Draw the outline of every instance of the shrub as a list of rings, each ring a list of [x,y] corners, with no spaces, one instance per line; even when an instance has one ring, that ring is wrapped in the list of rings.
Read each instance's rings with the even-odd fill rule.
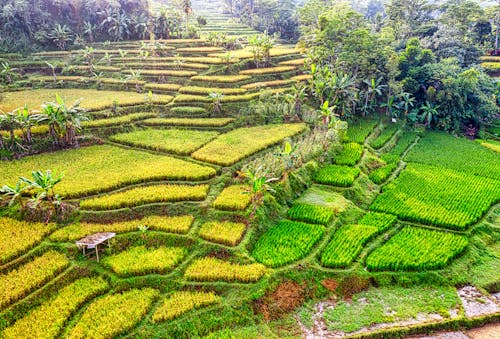
[[[139,226],[144,226],[151,230],[164,232],[168,232],[184,234],[188,232],[194,220],[193,216],[174,216],[170,217],[162,216],[149,216],[142,219],[118,222],[108,224],[88,223],[83,222],[64,227],[51,234],[50,239],[57,242],[74,241],[91,234],[101,232],[110,232],[121,233],[134,232],[138,230]]]
[[[424,229],[413,227],[405,227],[382,246],[378,248],[369,255],[366,261],[367,268],[371,270],[425,270],[442,268],[448,264],[448,262],[462,252],[468,244],[468,240],[465,236],[456,234]]]
[[[180,247],[160,247],[156,249],[150,248],[146,248],[143,246],[137,246],[115,255],[103,259],[102,264],[110,268],[116,273],[122,276],[133,275],[142,275],[152,273],[164,274],[181,262],[187,253],[187,249]]]
[[[202,225],[199,232],[200,237],[206,240],[227,245],[232,246],[236,246],[241,240],[246,229],[246,225],[242,223],[237,223],[225,221],[223,222],[209,222]]]
[[[262,265],[257,263],[253,264],[237,264],[210,257],[197,259],[189,265],[185,272],[184,277],[189,280],[202,281],[215,281],[238,282],[254,282],[259,280],[264,275],[266,268]]]
[[[36,223],[30,223],[9,218],[0,217],[0,239],[3,239],[0,243],[0,265],[23,253],[34,246],[42,240],[44,236],[56,229],[56,225],[51,223],[50,224]]]
[[[263,234],[254,247],[252,254],[259,262],[271,267],[276,267],[285,265],[303,258],[309,254],[315,244],[323,237],[325,230],[323,226],[283,220]]]
[[[198,149],[219,135],[219,132],[209,131],[202,131],[171,129],[147,129],[145,130],[136,130],[132,132],[117,134],[110,137],[110,140],[116,142],[132,146],[145,148],[157,151],[162,151],[182,155],[187,155]]]
[[[214,140],[192,154],[192,157],[199,160],[224,166],[229,166],[234,164],[240,160],[272,145],[288,137],[291,137],[302,132],[306,129],[306,125],[302,124],[282,124],[278,125],[269,125],[246,128],[240,128],[219,136]]]
[[[360,173],[359,168],[353,167],[334,165],[330,165],[320,169],[315,176],[315,181],[322,184],[332,185],[346,187],[351,186]]]
[[[174,293],[165,300],[161,306],[157,309],[153,315],[153,322],[161,322],[173,319],[192,310],[206,306],[219,303],[221,302],[221,298],[212,292],[193,292],[181,291]]]
[[[247,185],[233,185],[225,188],[216,199],[214,202],[214,207],[219,210],[238,211],[242,211],[246,209],[251,202],[252,196],[249,192],[250,192],[250,187]]]
[[[134,289],[121,293],[105,296],[92,303],[85,311],[79,321],[69,334],[68,338],[76,338],[91,337],[97,334],[101,337],[110,338],[126,332],[136,326],[147,313],[153,302],[159,295],[158,291],[150,288],[146,288],[141,290]]]
[[[49,251],[20,267],[0,276],[0,305],[0,309],[22,298],[35,289],[43,285],[70,265],[70,261],[62,254],[54,251]]]
[[[11,326],[2,332],[2,338],[17,338],[21,337],[32,338],[53,338],[57,337],[72,314],[76,312],[84,303],[99,294],[104,292],[108,288],[108,284],[104,279],[100,278],[82,278],[61,289],[54,298],[38,307],[17,321]]]
[[[87,199],[80,202],[81,209],[101,210],[118,209],[118,208],[131,207],[152,203],[165,202],[190,201],[197,201],[204,200],[208,193],[209,185],[152,185],[150,186],[137,187],[128,190]]]

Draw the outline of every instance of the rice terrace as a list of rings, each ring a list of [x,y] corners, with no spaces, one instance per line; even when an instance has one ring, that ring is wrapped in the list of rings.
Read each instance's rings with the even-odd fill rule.
[[[314,0],[0,0],[0,338],[500,338],[500,1],[450,0],[374,0],[352,1]]]

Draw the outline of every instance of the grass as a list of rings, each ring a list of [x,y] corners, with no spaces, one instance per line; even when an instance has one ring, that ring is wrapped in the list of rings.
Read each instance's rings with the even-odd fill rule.
[[[146,98],[144,94],[132,92],[98,90],[88,89],[33,89],[13,92],[6,92],[2,94],[3,96],[0,105],[0,110],[8,112],[27,104],[31,110],[40,110],[43,103],[49,101],[55,101],[55,95],[58,94],[69,106],[78,100],[82,98],[81,107],[91,111],[103,110],[112,107],[115,101],[120,106],[124,106],[141,105],[146,103]],[[154,95],[152,101],[157,104],[168,104],[173,98],[167,95]]]
[[[213,304],[217,304],[221,302],[221,298],[212,292],[200,292],[178,291],[180,292],[175,292],[163,301],[162,305],[157,308],[152,318],[153,322],[162,322],[173,319],[192,310],[204,307]]]
[[[359,168],[353,167],[334,165],[329,165],[322,168],[316,173],[315,178],[316,182],[323,184],[345,187],[351,186],[360,173]]]
[[[371,205],[372,210],[393,214],[405,220],[460,230],[464,230],[468,226],[478,221],[481,216],[500,198],[500,188],[499,181],[483,177],[471,175],[445,168],[413,163],[409,163],[401,173],[398,178],[384,187],[382,192]]]
[[[293,136],[302,132],[306,129],[306,125],[302,124],[280,124],[278,125],[269,125],[246,128],[240,128],[219,136],[214,140],[192,154],[195,159],[224,166],[230,166],[243,159],[284,139]]]
[[[43,339],[47,339],[57,337],[70,317],[74,313],[87,301],[99,294],[104,292],[108,287],[108,283],[101,277],[95,278],[82,278],[61,289],[56,296],[40,306],[34,309],[15,322],[14,324],[3,331],[2,338],[17,338],[22,337]]]
[[[9,218],[4,217],[0,217],[0,239],[3,239],[0,243],[0,264],[3,264],[26,251],[42,241],[43,238],[51,232],[56,229],[56,225],[51,223],[46,224],[40,223],[30,223]]]
[[[110,140],[116,142],[132,146],[149,149],[157,151],[162,151],[182,155],[187,155],[193,152],[217,137],[220,133],[212,131],[199,131],[175,129],[146,129],[144,130],[137,130],[127,133],[117,134],[110,137]]]
[[[191,78],[192,81],[198,81],[210,83],[235,83],[251,79],[251,77],[247,75],[199,75]]]
[[[386,287],[372,288],[353,296],[352,301],[342,301],[337,303],[335,307],[327,310],[324,315],[327,327],[331,331],[341,331],[347,333],[357,331],[378,324],[397,321],[414,319],[421,314],[433,314],[437,313],[445,316],[449,316],[449,310],[456,308],[459,304],[459,300],[454,287],[420,286],[411,288],[397,287]]]
[[[315,244],[321,239],[325,232],[325,226],[308,224],[301,222],[282,220],[278,224],[271,228],[259,238],[253,249],[252,254],[259,262],[271,267],[279,267],[293,262],[303,258],[309,254]]]
[[[225,221],[219,222],[213,221],[215,222],[208,222],[202,225],[199,232],[199,236],[204,239],[212,242],[219,243],[231,246],[236,246],[241,240],[246,229],[246,225],[242,223],[237,223]]]
[[[143,246],[137,246],[115,255],[109,257],[105,257],[102,261],[103,265],[108,267],[120,276],[139,275],[143,275],[153,273],[164,274],[179,264],[187,254],[187,249],[180,247],[171,247],[147,248]]]
[[[382,246],[373,251],[366,260],[366,265],[369,270],[393,270],[397,271],[406,270],[429,270],[441,268],[447,265],[450,261],[464,250],[468,243],[468,239],[462,235],[406,226]]]
[[[54,251],[50,251],[21,266],[4,274],[0,275],[0,309],[22,298],[35,289],[42,286],[70,265],[68,258],[59,252]]]
[[[186,279],[196,281],[215,281],[238,282],[256,282],[264,275],[266,268],[260,264],[237,264],[214,258],[206,257],[205,258],[197,259],[187,267],[184,276]]]
[[[154,301],[159,295],[158,291],[150,288],[140,289],[132,289],[124,292],[106,296],[95,301],[86,309],[79,321],[72,329],[67,338],[83,338],[98,336],[104,338],[111,338],[128,331],[138,324],[143,318],[151,307]]]
[[[18,176],[29,177],[32,170],[43,170],[50,169],[56,173],[65,172],[64,178],[58,185],[55,191],[67,197],[74,197],[96,193],[136,183],[158,180],[202,180],[210,178],[217,173],[214,169],[171,157],[151,154],[139,151],[126,149],[108,145],[100,145],[27,157],[20,160],[0,163],[0,183],[7,183],[12,184],[18,181]]]
[[[64,227],[59,229],[50,235],[50,240],[58,242],[68,242],[77,240],[93,233],[104,232],[125,233],[138,231],[140,226],[144,226],[148,228],[148,230],[184,234],[188,232],[194,220],[192,216],[148,216],[141,219],[126,221],[122,221],[106,224],[81,222]]]
[[[186,86],[179,89],[179,93],[185,94],[204,95],[208,95],[211,93],[220,93],[224,95],[235,95],[242,94],[246,93],[246,89],[242,88],[224,88],[210,87],[190,86]]]
[[[225,188],[219,195],[214,202],[213,206],[217,209],[221,210],[234,211],[242,211],[246,209],[249,205],[252,199],[252,195],[250,193],[250,187],[247,185],[233,185]]]
[[[223,127],[236,120],[233,118],[153,118],[142,121],[143,124],[149,126],[172,126],[195,127]]]
[[[133,207],[152,203],[167,202],[190,201],[197,201],[204,200],[208,193],[209,185],[150,185],[152,186],[137,187],[116,193],[108,194],[80,201],[80,208],[94,210],[107,210],[128,207]]]

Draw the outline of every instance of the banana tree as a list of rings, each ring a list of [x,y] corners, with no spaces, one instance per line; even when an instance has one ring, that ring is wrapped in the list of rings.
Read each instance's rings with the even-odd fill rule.
[[[19,181],[14,185],[9,185],[7,184],[0,188],[0,193],[5,197],[9,199],[9,201],[8,206],[12,206],[16,204],[17,203],[19,203],[21,208],[24,208],[24,201],[22,198],[23,193],[28,189],[28,187],[23,181]]]
[[[11,67],[11,65],[7,62],[3,62],[1,63],[0,76],[6,84],[11,84],[15,81],[14,80],[18,75],[19,74],[15,72],[19,69]]]
[[[275,192],[275,190],[271,187],[270,183],[274,182],[279,180],[279,178],[268,178],[262,171],[262,166],[253,171],[249,170],[243,173],[242,172],[238,173],[243,177],[246,178],[249,184],[249,189],[243,193],[247,194],[251,194],[251,198],[252,210],[251,217],[255,216],[258,207],[262,205],[264,201],[265,194],[269,192]]]
[[[365,99],[365,103],[363,109],[363,117],[367,114],[373,106],[373,101],[379,96],[381,96],[383,91],[387,86],[382,84],[382,78],[372,78],[369,80],[363,80],[364,84],[367,86],[364,92]]]
[[[218,92],[213,92],[208,95],[208,97],[211,101],[211,110],[214,114],[218,115],[222,114],[222,100],[224,96],[222,93]]]
[[[439,113],[438,111],[439,107],[440,106],[434,106],[431,102],[427,102],[421,106],[420,109],[421,112],[420,121],[424,123],[427,128],[430,128],[431,126],[432,121],[436,118]]]
[[[15,111],[17,115],[16,117],[18,126],[21,128],[23,134],[23,138],[27,144],[32,144],[32,133],[31,129],[33,125],[35,125],[38,121],[38,116],[36,115],[30,114],[29,109],[27,105],[22,108],[20,108]]]

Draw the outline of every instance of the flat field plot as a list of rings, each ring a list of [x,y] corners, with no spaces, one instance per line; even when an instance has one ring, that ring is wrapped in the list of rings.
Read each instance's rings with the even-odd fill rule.
[[[65,176],[56,188],[57,192],[67,197],[76,197],[109,190],[131,184],[156,180],[202,180],[210,178],[216,174],[215,169],[171,157],[151,154],[134,150],[128,150],[108,145],[100,145],[27,157],[20,160],[9,162],[1,162],[0,167],[0,183],[7,183],[12,184],[18,181],[18,176],[30,177],[32,170],[45,170],[49,169],[56,173],[64,172]]]

